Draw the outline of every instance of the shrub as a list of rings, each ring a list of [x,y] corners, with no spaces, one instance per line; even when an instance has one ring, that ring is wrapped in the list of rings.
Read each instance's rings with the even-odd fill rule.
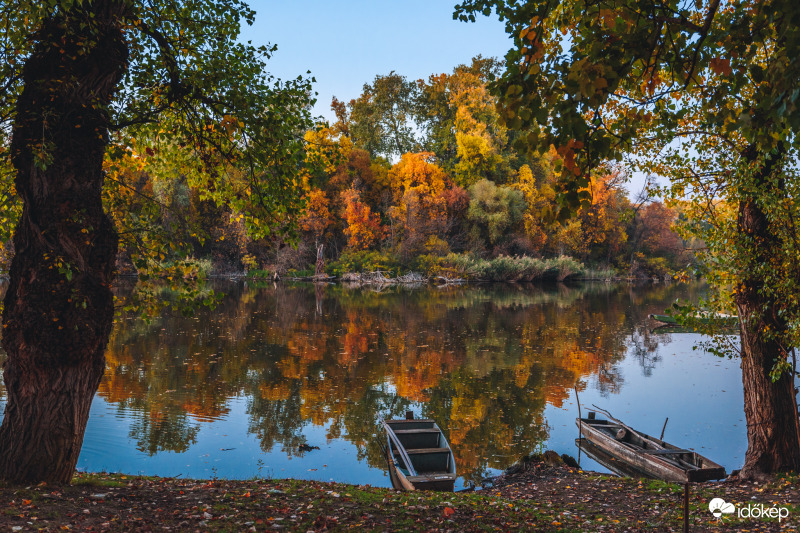
[[[549,261],[556,273],[556,279],[560,281],[580,275],[584,270],[583,264],[568,256],[560,256]]]
[[[363,251],[347,251],[342,254],[337,261],[330,263],[327,268],[328,273],[332,275],[339,276],[349,272],[373,272],[378,270],[396,275],[399,269],[399,263],[396,257],[389,253],[385,253],[377,251],[361,250]]]
[[[410,265],[411,270],[419,272],[426,277],[430,277],[444,274],[442,270],[445,261],[444,258],[437,255],[425,254],[413,259]]]
[[[479,259],[469,254],[451,254],[442,259],[439,265],[439,269],[448,269],[463,278],[490,281],[523,281],[527,282],[548,279],[556,279],[561,281],[580,274],[584,271],[583,265],[572,258],[563,256],[554,259],[542,260],[526,256],[516,257],[502,255],[490,260]]]
[[[605,280],[614,278],[618,275],[614,268],[610,266],[598,266],[600,267],[586,268],[581,276],[585,279],[596,280]]]

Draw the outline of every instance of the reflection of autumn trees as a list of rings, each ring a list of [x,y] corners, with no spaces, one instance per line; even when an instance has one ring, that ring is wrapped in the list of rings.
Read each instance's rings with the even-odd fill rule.
[[[605,391],[616,392],[622,379],[615,367],[634,338],[636,351],[657,352],[658,340],[641,325],[647,313],[662,311],[686,287],[666,286],[642,290],[598,284],[581,287],[534,287],[513,285],[422,290],[391,289],[380,293],[341,287],[231,287],[216,309],[191,318],[168,314],[149,323],[124,318],[119,321],[108,350],[108,369],[99,394],[136,415],[132,431],[142,451],[185,450],[195,439],[199,423],[228,415],[229,400],[234,397],[246,398],[250,432],[258,436],[265,451],[277,445],[292,455],[304,441],[302,430],[308,424],[327,427],[327,438],[345,437],[356,445],[360,456],[379,468],[384,462],[375,436],[380,418],[399,415],[412,406],[441,423],[456,454],[459,470],[468,478],[479,478],[487,468],[501,468],[542,444],[549,434],[542,414],[547,403],[560,406],[576,384],[583,390],[591,380]]]

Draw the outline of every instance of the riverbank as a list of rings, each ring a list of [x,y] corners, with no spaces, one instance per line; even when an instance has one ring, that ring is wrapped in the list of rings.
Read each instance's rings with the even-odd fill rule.
[[[7,531],[334,531],[354,529],[369,531],[474,531],[499,530],[586,531],[682,531],[682,485],[601,475],[563,466],[531,462],[514,473],[497,478],[493,487],[473,492],[447,493],[409,493],[374,487],[294,480],[192,480],[130,476],[115,474],[77,474],[71,486],[0,487],[0,529]],[[760,484],[729,481],[692,486],[690,502],[691,531],[797,531],[800,526],[800,477],[781,476]],[[739,507],[771,508],[776,504],[789,510],[788,519],[738,518],[735,513],[718,522],[707,509],[710,499],[719,497]]]

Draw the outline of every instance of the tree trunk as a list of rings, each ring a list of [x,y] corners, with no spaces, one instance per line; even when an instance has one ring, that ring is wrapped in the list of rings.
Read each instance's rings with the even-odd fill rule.
[[[69,483],[78,459],[92,401],[105,367],[104,352],[113,322],[113,297],[111,291],[118,237],[101,204],[104,153],[108,142],[108,106],[126,68],[128,52],[121,26],[125,4],[118,0],[93,0],[47,19],[35,37],[34,49],[23,70],[24,89],[18,99],[11,146],[12,162],[17,172],[15,184],[23,202],[23,212],[14,237],[15,250],[3,315],[3,345],[8,355],[3,372],[8,398],[0,433],[0,479],[20,483],[45,481]]]
[[[317,245],[317,254],[315,268],[315,277],[324,276],[324,264],[323,249],[324,245]]]
[[[748,446],[743,467],[740,476],[744,478],[756,478],[764,474],[785,471],[800,471],[800,426],[792,376],[785,371],[775,383],[769,375],[776,361],[788,356],[787,347],[783,346],[767,333],[785,331],[787,325],[778,313],[778,303],[768,296],[764,281],[755,268],[748,268],[739,284],[735,297],[740,323],[744,405],[747,424]],[[747,241],[750,257],[742,264],[768,265],[772,256],[781,250],[777,237],[770,231],[768,218],[754,197],[740,199],[738,215],[738,229]],[[755,177],[755,189],[766,186],[774,163],[773,159],[768,161]],[[750,160],[756,159],[751,152]]]

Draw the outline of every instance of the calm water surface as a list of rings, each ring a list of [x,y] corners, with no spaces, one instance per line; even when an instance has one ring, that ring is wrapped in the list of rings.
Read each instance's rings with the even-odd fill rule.
[[[378,420],[385,417],[401,417],[407,409],[436,420],[444,430],[455,453],[461,486],[503,469],[528,452],[550,449],[576,456],[576,385],[583,409],[595,403],[641,431],[658,435],[667,416],[666,439],[680,446],[697,450],[731,470],[740,467],[747,449],[739,361],[722,359],[693,348],[703,338],[694,334],[650,333],[647,314],[663,312],[676,298],[697,299],[701,286],[676,284],[636,287],[600,283],[565,286],[490,285],[441,288],[392,288],[381,291],[334,286],[223,284],[214,287],[225,296],[214,310],[201,309],[190,319],[169,311],[149,322],[125,315],[118,320],[108,348],[106,373],[94,402],[78,467],[83,470],[201,478],[291,477],[390,486],[379,442]],[[584,456],[582,468],[606,471]],[[5,391],[0,384],[0,406],[4,406]],[[301,445],[320,447],[303,453]]]

